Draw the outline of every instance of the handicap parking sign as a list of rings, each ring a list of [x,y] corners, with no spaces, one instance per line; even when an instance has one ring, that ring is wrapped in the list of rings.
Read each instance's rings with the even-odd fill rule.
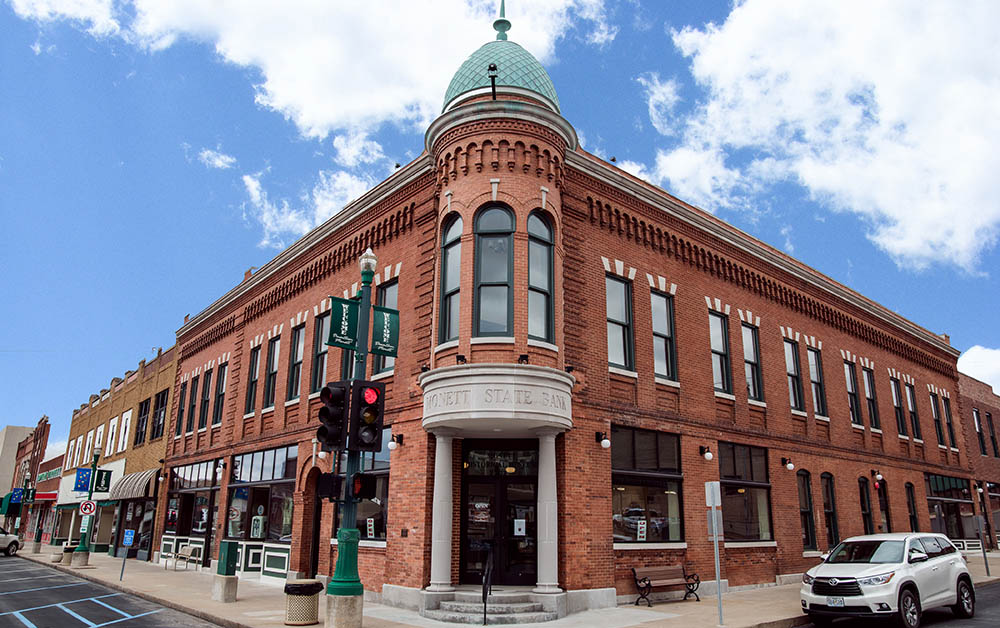
[[[124,531],[123,546],[128,547],[133,545],[135,530],[133,529],[127,529]]]

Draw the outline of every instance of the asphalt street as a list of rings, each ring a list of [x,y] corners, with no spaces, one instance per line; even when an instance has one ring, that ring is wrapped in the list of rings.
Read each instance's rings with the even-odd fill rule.
[[[959,619],[947,608],[932,609],[923,613],[921,627],[950,628],[995,628],[1000,625],[1000,582],[976,587],[976,607],[975,616],[970,619]],[[888,623],[871,620],[858,620],[845,619],[834,622],[836,628],[884,628]],[[806,624],[811,628],[813,624]]]
[[[57,570],[17,557],[0,557],[0,628],[98,628],[106,626],[125,627],[188,627],[210,628],[215,625],[185,614],[127,594],[122,593]]]

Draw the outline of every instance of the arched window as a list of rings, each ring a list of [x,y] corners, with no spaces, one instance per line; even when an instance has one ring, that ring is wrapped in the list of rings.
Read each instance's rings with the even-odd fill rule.
[[[799,470],[796,475],[797,479],[801,526],[802,533],[803,549],[808,550],[815,550],[817,547],[816,543],[815,526],[811,493],[811,481],[809,472],[805,470]]]
[[[839,543],[839,533],[837,519],[835,494],[834,485],[834,477],[829,473],[823,473],[821,476],[821,483],[823,498],[824,516],[828,540],[828,551]]]
[[[871,500],[869,488],[869,483],[868,479],[864,477],[858,478],[860,506],[864,529],[864,534],[874,534],[874,525],[872,513]]]
[[[887,487],[885,480],[875,481],[877,500],[878,498],[879,518],[878,532],[883,533],[892,533],[892,528],[889,505],[889,501]]]
[[[906,482],[905,487],[910,526],[912,532],[919,532],[919,527],[917,515],[917,508],[914,487],[912,483]]]
[[[459,334],[460,294],[461,237],[463,226],[462,218],[456,215],[445,223],[442,230],[441,277],[440,339],[441,342],[457,339]]]
[[[475,265],[474,336],[511,336],[513,332],[512,276],[513,272],[512,237],[514,222],[512,213],[505,208],[494,206],[485,209],[478,214],[475,225],[476,242]]]
[[[552,229],[548,221],[541,212],[534,212],[528,217],[527,224],[529,240],[528,337],[552,343],[553,339],[553,238]]]

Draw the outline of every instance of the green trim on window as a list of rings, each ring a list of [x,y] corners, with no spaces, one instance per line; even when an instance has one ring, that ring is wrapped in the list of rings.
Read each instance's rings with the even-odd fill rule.
[[[473,297],[473,337],[508,337],[513,335],[513,234],[516,229],[516,221],[513,211],[504,205],[496,204],[489,204],[478,211],[474,222],[475,226],[474,276]],[[492,332],[485,332],[480,330],[481,297],[480,292],[482,287],[502,287],[506,287],[507,293],[507,313],[505,329]],[[482,282],[482,254],[483,240],[487,238],[494,238],[506,236],[507,248],[507,274],[505,283],[497,282]],[[510,219],[510,229],[496,230],[482,230],[479,226],[482,219],[494,210],[499,210],[505,213]]]

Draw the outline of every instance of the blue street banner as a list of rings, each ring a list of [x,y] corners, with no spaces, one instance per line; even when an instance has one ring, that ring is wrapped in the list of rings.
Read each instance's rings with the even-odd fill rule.
[[[10,499],[10,503],[21,503],[23,496],[23,488],[16,488],[12,490],[12,494]]]
[[[76,477],[73,490],[76,492],[86,492],[89,490],[91,482],[91,468],[78,468],[76,472]]]
[[[123,546],[125,547],[129,547],[133,545],[135,530],[133,529],[124,529]]]

